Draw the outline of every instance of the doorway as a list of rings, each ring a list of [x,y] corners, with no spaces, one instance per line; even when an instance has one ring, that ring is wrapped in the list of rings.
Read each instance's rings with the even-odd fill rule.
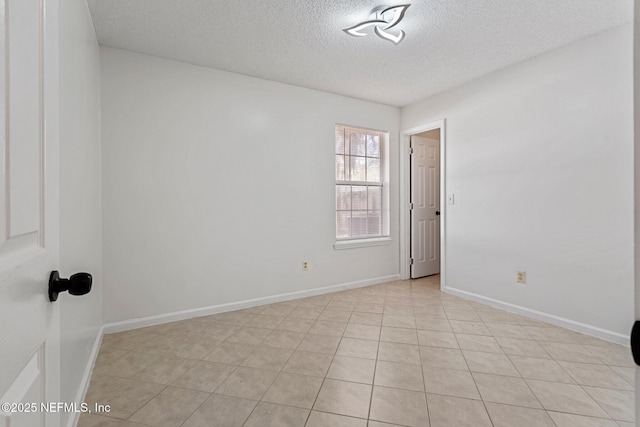
[[[400,271],[402,279],[416,278],[440,274],[440,287],[445,288],[445,208],[445,176],[444,172],[445,146],[445,120],[402,131],[400,140],[401,148],[401,176],[402,182],[400,195],[401,209],[401,231],[400,236],[401,262]]]
[[[440,189],[440,128],[410,136],[410,225],[410,278],[415,279],[440,273]]]

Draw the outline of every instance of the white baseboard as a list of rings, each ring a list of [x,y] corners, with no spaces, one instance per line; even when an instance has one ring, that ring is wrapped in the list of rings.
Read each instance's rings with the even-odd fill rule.
[[[463,298],[498,308],[513,313],[521,315],[548,323],[599,338],[612,342],[626,346],[630,346],[630,336],[622,334],[579,322],[546,313],[509,303],[447,286],[442,288],[443,292]]]
[[[103,326],[103,333],[107,334],[182,320],[236,310],[301,298],[325,294],[338,291],[358,288],[392,281],[399,280],[399,274],[394,275],[384,276],[358,281],[312,289],[287,293],[235,302],[216,305],[140,318],[108,323]]]
[[[87,393],[96,359],[98,355],[103,335],[104,327],[101,327],[97,335],[84,372],[76,397],[75,402],[80,403],[84,402]],[[67,424],[68,427],[75,427],[77,424],[81,413],[77,412],[72,412]]]

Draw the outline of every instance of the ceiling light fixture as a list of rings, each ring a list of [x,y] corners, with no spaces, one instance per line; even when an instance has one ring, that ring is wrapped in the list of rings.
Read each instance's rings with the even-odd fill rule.
[[[394,6],[380,6],[376,8],[371,12],[370,19],[348,28],[342,30],[353,37],[361,37],[369,34],[360,31],[373,27],[375,33],[380,37],[397,45],[405,38],[405,32],[401,30],[396,34],[387,31],[396,26],[403,18],[407,8],[411,5],[409,4]]]

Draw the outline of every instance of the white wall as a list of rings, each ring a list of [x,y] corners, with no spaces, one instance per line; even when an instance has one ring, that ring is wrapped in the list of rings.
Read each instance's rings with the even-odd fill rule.
[[[86,368],[91,362],[91,352],[102,325],[102,280],[101,186],[100,143],[100,111],[99,50],[86,0],[66,0],[60,2],[60,178],[60,213],[61,223],[60,272],[64,278],[76,272],[87,271],[93,275],[93,288],[90,294],[77,298],[64,293],[57,302],[61,308],[61,402],[73,402],[82,397]],[[63,413],[62,425],[67,425],[71,413]]]
[[[392,188],[398,187],[396,151],[400,109],[116,49],[101,47],[102,94],[104,241],[104,321],[114,322],[366,280],[387,280],[398,276],[397,191],[391,191],[391,234],[393,241],[391,245],[338,251],[334,250],[334,128],[337,123],[384,130],[391,134],[391,166]],[[309,260],[309,271],[302,272],[301,260]]]
[[[633,119],[632,96],[632,30],[626,25],[491,74],[463,86],[401,109],[401,129],[407,129],[444,118],[447,122],[446,184],[449,193],[455,193],[455,206],[447,206],[446,255],[448,287],[509,303],[605,330],[604,335],[612,339],[628,336],[633,318]],[[527,270],[527,285],[516,285],[516,270]]]

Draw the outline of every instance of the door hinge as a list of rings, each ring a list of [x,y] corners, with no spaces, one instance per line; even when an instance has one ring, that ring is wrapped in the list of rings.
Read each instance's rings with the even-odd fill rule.
[[[414,264],[414,259],[412,258],[411,257],[409,261],[411,266],[412,265]]]
[[[409,148],[409,153],[410,155],[414,154],[414,148],[412,147]]]
[[[414,208],[414,203],[410,203],[409,206],[409,207],[412,211]]]

